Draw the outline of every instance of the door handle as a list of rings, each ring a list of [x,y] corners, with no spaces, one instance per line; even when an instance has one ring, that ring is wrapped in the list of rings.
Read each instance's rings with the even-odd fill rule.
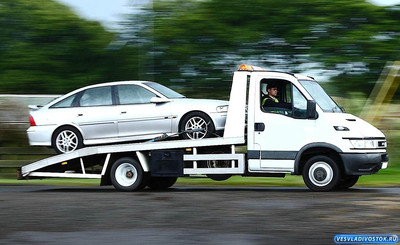
[[[123,111],[119,114],[127,114],[127,112],[125,111]]]
[[[263,123],[255,123],[254,126],[254,130],[257,132],[261,132],[265,130],[265,124]]]
[[[84,115],[83,114],[79,114],[76,116],[80,117]]]

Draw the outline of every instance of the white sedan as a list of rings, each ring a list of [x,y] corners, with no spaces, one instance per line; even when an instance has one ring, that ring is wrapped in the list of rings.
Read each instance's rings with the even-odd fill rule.
[[[31,107],[30,116],[30,127],[27,131],[30,145],[35,146],[51,146],[59,153],[71,152],[86,145],[92,145],[153,139],[162,135],[177,136],[186,139],[199,139],[212,136],[224,128],[228,106],[228,101],[203,99],[190,99],[160,84],[146,81],[122,81],[93,85],[78,89],[58,98],[42,107]]]

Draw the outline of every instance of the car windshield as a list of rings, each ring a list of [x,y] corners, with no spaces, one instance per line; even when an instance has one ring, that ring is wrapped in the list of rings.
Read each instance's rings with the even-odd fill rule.
[[[149,82],[144,84],[152,88],[160,93],[166,97],[170,99],[183,98],[185,98],[185,96],[180,94],[169,88],[157,83],[153,83]]]
[[[321,108],[324,112],[329,112],[342,113],[343,111],[336,103],[323,89],[317,82],[310,80],[299,80],[299,81],[312,97]]]

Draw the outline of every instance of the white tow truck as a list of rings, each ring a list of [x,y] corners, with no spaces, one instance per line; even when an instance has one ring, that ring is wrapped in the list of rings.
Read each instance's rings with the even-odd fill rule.
[[[54,156],[25,165],[19,169],[19,179],[46,178],[84,178],[101,179],[101,185],[112,185],[119,191],[135,191],[143,188],[164,189],[171,187],[176,181],[178,177],[196,175],[206,175],[215,180],[224,180],[233,175],[268,177],[283,177],[287,174],[303,176],[304,181],[308,188],[314,191],[326,191],[349,188],[355,184],[360,176],[377,173],[381,169],[388,168],[387,142],[383,133],[362,119],[346,113],[331,99],[313,78],[289,73],[273,71],[250,65],[242,65],[234,73],[226,123],[223,137],[218,137],[195,140],[169,140],[88,147],[69,153]],[[273,83],[279,92],[276,99],[290,107],[263,107],[267,85]]]

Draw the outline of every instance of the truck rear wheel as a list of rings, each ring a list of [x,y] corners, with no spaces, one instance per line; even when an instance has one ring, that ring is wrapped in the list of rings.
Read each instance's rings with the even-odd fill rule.
[[[125,157],[117,160],[113,165],[111,169],[111,181],[113,185],[117,190],[122,191],[133,191],[142,189],[147,185],[146,181],[145,174],[140,164],[135,160],[129,157]]]
[[[231,165],[231,161],[227,160],[208,160],[207,163],[207,167],[210,168],[229,168]],[[227,174],[207,174],[207,177],[215,181],[224,181],[230,178],[233,175]],[[216,153],[215,151],[214,153]]]
[[[308,188],[314,191],[329,191],[335,188],[338,184],[340,180],[340,171],[338,166],[336,162],[331,158],[327,156],[322,155],[318,155],[311,158],[305,163],[303,171],[303,179]]]
[[[156,190],[163,190],[167,189],[175,184],[177,180],[177,177],[150,177],[149,181],[147,185],[150,188]]]
[[[341,190],[349,189],[350,188],[356,184],[359,178],[359,176],[346,176],[342,179],[341,179],[336,189]]]

